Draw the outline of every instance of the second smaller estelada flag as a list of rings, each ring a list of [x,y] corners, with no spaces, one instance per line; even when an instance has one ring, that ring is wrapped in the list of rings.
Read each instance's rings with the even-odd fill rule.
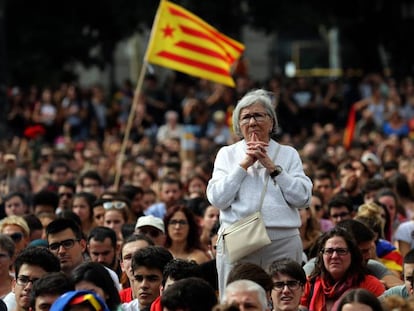
[[[231,66],[240,56],[244,50],[244,45],[226,36],[198,17],[180,6],[167,1],[161,1],[154,23],[149,44],[146,52],[145,59],[147,62],[162,66],[188,74],[230,86],[234,86],[234,82],[231,75]]]

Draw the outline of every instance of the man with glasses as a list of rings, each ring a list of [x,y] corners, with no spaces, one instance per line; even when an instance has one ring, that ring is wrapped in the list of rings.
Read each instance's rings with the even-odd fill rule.
[[[288,258],[274,261],[269,268],[269,273],[272,278],[273,284],[271,295],[274,311],[290,311],[299,310],[300,299],[304,292],[304,286],[306,283],[306,275],[300,264]]]
[[[332,197],[332,198],[328,203],[328,211],[331,222],[335,225],[344,220],[353,218],[354,214],[352,202],[348,197],[341,194],[339,194]]]
[[[75,221],[71,219],[60,218],[53,221],[46,227],[46,234],[49,250],[59,259],[61,266],[61,270],[69,276],[74,269],[85,261],[84,254],[86,250],[86,242],[83,237],[81,229]],[[115,272],[105,266],[107,270],[114,282],[115,287],[120,291],[119,279]]]
[[[137,221],[135,228],[135,233],[143,234],[149,237],[153,241],[155,245],[164,246],[166,237],[165,234],[165,228],[163,220],[157,217],[150,215],[147,216],[141,216]]]
[[[81,229],[73,220],[61,218],[53,221],[46,227],[46,235],[49,249],[60,261],[62,271],[68,275],[79,265],[84,262],[83,254],[86,249],[86,241],[83,239]]]
[[[25,249],[29,242],[30,232],[29,226],[22,216],[17,216],[13,215],[5,218],[0,221],[0,233],[8,235],[13,241],[15,245],[15,254],[17,255],[24,249]]]
[[[38,247],[31,247],[22,251],[16,258],[14,263],[15,275],[15,279],[12,284],[12,293],[8,294],[4,299],[9,311],[28,311],[30,306],[30,298],[32,287],[34,282],[49,272],[56,272],[60,271],[60,267],[59,260],[51,252],[44,248]]]

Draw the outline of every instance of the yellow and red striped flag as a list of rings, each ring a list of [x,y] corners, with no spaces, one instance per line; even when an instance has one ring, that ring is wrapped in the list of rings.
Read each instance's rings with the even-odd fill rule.
[[[146,53],[145,59],[147,62],[170,68],[184,73],[230,86],[235,86],[234,82],[231,76],[231,66],[240,56],[244,49],[244,45],[226,36],[195,15],[180,6],[164,0],[161,0],[154,23],[149,44]]]

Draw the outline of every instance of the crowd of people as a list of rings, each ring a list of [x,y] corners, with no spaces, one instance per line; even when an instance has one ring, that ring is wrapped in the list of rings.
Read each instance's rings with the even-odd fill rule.
[[[58,86],[10,87],[8,94],[7,133],[0,143],[0,297],[8,311],[39,310],[65,311],[82,307],[89,310],[171,310],[286,310],[352,310],[363,305],[369,310],[409,310],[413,303],[414,238],[414,79],[408,78],[399,81],[373,73],[360,78],[322,79],[273,77],[265,83],[252,82],[247,76],[237,76],[235,89],[198,79],[192,79],[176,74],[161,82],[156,75],[146,75],[141,93],[137,94],[129,81],[111,95],[98,85],[89,88],[63,83]],[[271,243],[235,262],[231,261],[222,235],[230,225],[259,209]],[[343,135],[351,106],[357,113],[352,145],[343,145]],[[120,155],[131,105],[136,107],[124,155]]]

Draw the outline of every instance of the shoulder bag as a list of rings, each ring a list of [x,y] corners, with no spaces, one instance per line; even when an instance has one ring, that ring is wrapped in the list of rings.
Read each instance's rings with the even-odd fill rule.
[[[271,241],[267,233],[265,225],[262,217],[261,210],[267,188],[269,178],[268,174],[261,195],[259,210],[252,214],[239,220],[226,228],[222,234],[224,244],[230,263],[234,263],[240,259],[254,252],[271,243]],[[274,162],[276,158],[280,148],[279,144],[275,152]]]

